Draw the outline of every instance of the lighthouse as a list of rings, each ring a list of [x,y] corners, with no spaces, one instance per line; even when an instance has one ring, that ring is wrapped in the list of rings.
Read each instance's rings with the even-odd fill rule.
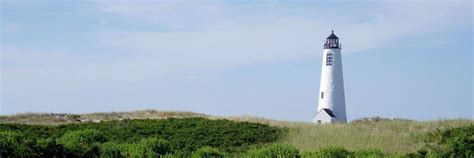
[[[324,45],[322,64],[320,86],[319,96],[318,107],[316,114],[313,119],[313,123],[331,123],[340,122],[344,123],[347,122],[346,114],[345,99],[343,76],[342,58],[341,49],[341,45],[339,42],[339,38],[334,34],[334,30],[326,39]]]

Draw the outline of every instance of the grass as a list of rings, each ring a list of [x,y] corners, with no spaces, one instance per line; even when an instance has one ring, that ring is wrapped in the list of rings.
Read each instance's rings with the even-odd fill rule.
[[[122,112],[96,113],[82,114],[53,113],[23,113],[14,115],[0,116],[0,123],[20,123],[25,124],[48,125],[57,125],[71,123],[86,122],[107,121],[129,119],[156,119],[179,118],[202,117],[209,118],[210,116],[204,114],[191,112],[169,111],[143,110],[138,110],[140,111]]]
[[[278,143],[295,145],[301,151],[315,151],[328,146],[340,146],[349,150],[374,149],[379,149],[385,153],[398,153],[402,154],[414,152],[421,149],[426,133],[439,129],[443,129],[466,126],[474,124],[474,120],[448,120],[426,121],[417,121],[398,119],[393,120],[376,118],[372,119],[363,119],[346,124],[336,124],[316,125],[311,123],[282,121],[249,116],[238,116],[222,117],[190,112],[167,112],[152,110],[143,110],[141,111],[102,113],[80,114],[82,115],[65,114],[28,113],[6,116],[0,116],[0,123],[17,123],[30,124],[53,125],[82,122],[106,121],[128,119],[155,119],[178,118],[201,117],[212,119],[228,119],[233,121],[263,123],[268,125],[288,128],[288,134],[282,139]]]
[[[423,141],[427,132],[433,131],[437,129],[443,129],[466,126],[474,124],[474,121],[470,120],[447,120],[420,122],[416,121],[396,120],[386,120],[388,121],[341,124],[316,125],[309,123],[294,123],[291,127],[287,136],[282,142],[286,144],[292,144],[302,151],[315,151],[327,146],[340,146],[350,150],[373,149],[379,149],[385,153],[403,153],[401,154],[415,152],[423,146]]]

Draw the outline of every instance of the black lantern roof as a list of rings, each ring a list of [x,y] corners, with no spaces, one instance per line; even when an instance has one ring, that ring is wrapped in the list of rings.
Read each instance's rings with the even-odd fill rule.
[[[339,39],[334,33],[333,29],[331,35],[326,38],[328,39]]]
[[[327,37],[325,42],[324,44],[324,48],[327,49],[340,49],[341,47],[341,45],[339,43],[339,39],[334,33],[334,31],[332,31],[332,33]]]

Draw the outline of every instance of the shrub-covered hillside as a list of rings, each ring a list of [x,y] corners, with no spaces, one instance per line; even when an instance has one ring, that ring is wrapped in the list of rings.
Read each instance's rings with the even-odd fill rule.
[[[13,124],[0,124],[0,155],[9,155],[15,157],[27,157],[60,156],[64,155],[77,157],[92,156],[97,156],[103,154],[113,155],[122,152],[122,155],[126,155],[132,157],[149,154],[154,155],[179,152],[180,153],[193,152],[200,148],[208,146],[213,147],[226,152],[236,152],[245,150],[251,146],[266,143],[274,142],[283,135],[282,129],[262,124],[243,122],[235,122],[227,120],[211,120],[203,118],[181,118],[183,119],[169,118],[171,119],[153,120],[132,120],[114,121],[98,123],[90,123],[68,124],[56,126]]]
[[[280,121],[248,116],[221,117],[189,112],[163,112],[152,110],[141,111],[85,114],[39,114],[33,113],[5,116],[0,116],[0,152],[4,155],[43,157],[48,155],[81,157],[86,156],[115,157],[154,157],[166,153],[166,157],[189,157],[193,156],[202,157],[215,156],[246,157],[267,157],[273,155],[288,157],[350,157],[424,157],[428,156],[441,157],[469,157],[474,150],[474,120],[455,120],[417,121],[402,119],[385,119],[376,117],[361,119],[345,124],[331,124],[317,125],[312,123]]]

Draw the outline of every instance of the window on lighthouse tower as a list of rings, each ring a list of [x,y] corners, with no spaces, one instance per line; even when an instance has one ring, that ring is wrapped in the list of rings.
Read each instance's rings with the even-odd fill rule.
[[[326,54],[326,66],[330,66],[333,65],[333,53],[329,52]]]

